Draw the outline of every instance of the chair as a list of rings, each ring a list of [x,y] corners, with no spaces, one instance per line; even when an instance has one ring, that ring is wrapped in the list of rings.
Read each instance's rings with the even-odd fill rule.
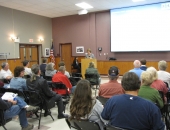
[[[98,123],[92,121],[86,120],[80,120],[80,121],[73,119],[74,120],[66,119],[66,121],[69,127],[72,128],[79,130],[100,130],[100,128],[98,124]]]
[[[64,109],[64,113],[65,111],[66,105],[68,104],[70,99],[70,95],[68,94],[70,94],[67,87],[65,86],[66,85],[60,82],[53,82],[52,85],[52,90],[56,92],[56,93],[61,95],[63,100]]]
[[[41,120],[42,109],[45,109],[45,107],[50,111],[51,108],[55,106],[55,102],[51,101],[49,101],[45,102],[39,93],[35,91],[23,91],[25,95],[27,98],[28,102],[26,102],[30,105],[34,106],[39,107],[40,112],[39,119],[38,117],[39,122],[38,129],[40,128],[40,124]],[[54,119],[51,114],[50,115],[54,122]]]
[[[106,127],[105,125],[105,130],[127,130],[125,129],[124,129],[117,127],[109,125],[107,125]]]
[[[6,130],[7,130],[5,126],[6,123],[12,120],[12,118],[6,119],[4,117],[4,110],[1,110],[0,108],[0,126],[1,126]]]
[[[89,81],[92,87],[94,84],[96,86],[95,91],[95,95],[96,97],[96,92],[99,85],[99,81],[98,76],[97,74],[85,74],[85,79]]]
[[[50,76],[45,76],[44,74],[43,78],[46,79],[48,84],[51,89],[52,86],[52,77]]]
[[[105,98],[101,96],[98,96],[97,99],[102,103],[103,107],[109,98]]]
[[[24,75],[23,79],[24,78],[27,79],[32,77],[29,75]]]

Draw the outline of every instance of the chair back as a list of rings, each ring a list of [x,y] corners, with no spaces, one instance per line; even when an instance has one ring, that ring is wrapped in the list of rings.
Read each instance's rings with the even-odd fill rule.
[[[102,103],[103,107],[109,98],[105,98],[101,96],[98,96],[97,99]]]
[[[169,87],[168,83],[164,81],[164,83],[165,83],[167,88],[169,89]]]
[[[125,129],[124,129],[117,127],[109,125],[107,125],[106,127],[105,125],[105,130],[127,130]]]
[[[29,75],[24,75],[23,79],[24,78],[27,79],[32,77]]]
[[[7,88],[6,87],[5,92],[11,92],[17,94],[17,96],[21,97],[25,99],[26,99],[25,95],[24,95],[23,91],[18,90],[18,89],[11,88]]]
[[[4,117],[4,110],[1,110],[0,108],[0,126],[4,126],[2,127],[6,130],[6,129],[4,125],[8,122],[12,120],[12,118],[10,118],[6,120]]]
[[[72,128],[79,130],[100,130],[100,128],[98,124],[98,123],[92,121],[86,120],[81,120],[79,121],[74,119],[70,120],[72,119],[66,119],[66,121],[69,127]]]
[[[54,82],[53,81],[52,86],[53,91],[57,92],[59,94],[64,95],[69,95],[69,93],[68,88],[65,86],[66,85],[60,82]],[[65,94],[63,94],[63,93],[64,93]]]
[[[85,79],[89,81],[91,84],[92,85],[99,85],[98,76],[97,74],[85,74]]]
[[[52,81],[52,76],[44,76],[42,77],[48,81]]]

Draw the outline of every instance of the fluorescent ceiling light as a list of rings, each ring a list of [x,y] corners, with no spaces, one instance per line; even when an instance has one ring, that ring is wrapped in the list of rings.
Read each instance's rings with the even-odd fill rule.
[[[89,9],[94,7],[84,2],[81,3],[75,4],[75,5],[84,9]]]
[[[141,2],[146,0],[131,0],[134,2]]]
[[[79,16],[80,15],[87,14],[89,12],[85,9],[83,10],[78,11]]]

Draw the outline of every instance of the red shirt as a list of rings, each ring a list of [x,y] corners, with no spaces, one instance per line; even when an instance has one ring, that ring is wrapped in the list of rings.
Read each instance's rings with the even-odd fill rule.
[[[52,82],[60,82],[64,84],[65,84],[68,89],[68,90],[70,94],[70,88],[71,90],[72,86],[69,80],[63,73],[59,72],[57,72],[52,78]],[[63,95],[61,94],[66,94],[66,91],[64,90],[60,90],[58,91],[57,89],[57,92],[54,88],[55,93],[56,91],[57,93]]]

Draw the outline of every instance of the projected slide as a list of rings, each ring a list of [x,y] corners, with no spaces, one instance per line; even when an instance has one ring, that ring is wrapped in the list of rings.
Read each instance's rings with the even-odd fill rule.
[[[170,3],[158,3],[160,4],[155,4],[151,5],[134,7],[128,8],[123,8],[119,9],[111,10],[111,52],[122,52],[153,51],[169,51],[170,49]]]

